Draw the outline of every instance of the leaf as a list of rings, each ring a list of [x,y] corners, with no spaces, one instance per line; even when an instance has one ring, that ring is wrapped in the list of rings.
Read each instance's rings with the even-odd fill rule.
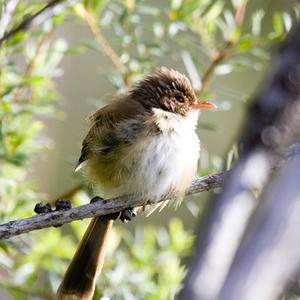
[[[237,160],[238,154],[238,148],[236,144],[234,144],[230,150],[227,155],[226,166],[226,170],[232,169],[231,168],[233,163],[236,158]]]
[[[156,38],[162,38],[164,34],[165,30],[165,29],[162,23],[158,22],[155,22],[153,25],[153,32]]]
[[[110,2],[107,0],[84,0],[83,3],[84,7],[90,12],[96,15],[100,15],[98,14],[102,12],[102,11],[107,5]]]
[[[192,27],[193,25],[193,17],[196,15],[201,15],[205,10],[209,4],[211,0],[185,0],[183,1],[179,0],[175,0],[171,2],[171,6],[169,12],[169,16],[172,21],[181,21],[188,24]]]
[[[171,0],[171,10],[175,10],[176,11],[180,9],[182,5],[183,1],[184,0]]]
[[[261,23],[265,15],[264,11],[262,10],[258,10],[252,14],[252,28],[251,30],[253,35],[255,36],[259,36],[261,32]]]
[[[282,16],[280,13],[274,13],[273,18],[273,27],[275,32],[277,36],[281,36],[284,32],[284,28]]]
[[[169,28],[168,32],[169,30],[169,34],[172,38],[173,37],[180,31],[184,31],[186,28],[184,23],[180,22],[174,22],[170,24]]]
[[[216,1],[215,1],[204,14],[204,18],[207,23],[212,22],[214,22],[218,17],[221,13],[223,9],[224,5],[224,2]]]
[[[228,64],[221,64],[216,67],[215,72],[218,75],[225,75],[231,73],[233,70],[233,66],[231,64],[227,63]]]
[[[285,29],[286,32],[290,31],[290,30],[292,26],[292,18],[288,13],[284,12],[282,15],[283,20]]]
[[[237,46],[236,46],[239,51],[242,52],[246,52],[250,50],[251,49],[254,42],[253,36],[251,35],[243,35],[239,40]]]
[[[7,45],[8,48],[13,47],[19,44],[25,39],[26,35],[26,33],[22,32],[17,32],[15,35],[8,40]]]
[[[191,82],[194,89],[196,91],[200,90],[202,85],[200,76],[198,72],[192,57],[190,53],[186,50],[184,50],[181,54],[181,56],[188,74],[190,79],[191,79]]]

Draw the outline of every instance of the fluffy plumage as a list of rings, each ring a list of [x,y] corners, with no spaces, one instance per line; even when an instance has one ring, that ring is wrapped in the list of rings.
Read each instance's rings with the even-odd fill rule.
[[[129,195],[144,199],[145,204],[149,202],[154,203],[162,197],[168,197],[172,203],[178,204],[183,198],[195,175],[199,156],[199,141],[195,131],[199,111],[192,109],[192,105],[197,102],[195,94],[189,81],[183,74],[171,69],[161,68],[137,84],[127,95],[115,99],[112,103],[97,111],[91,118],[91,127],[82,144],[82,150],[77,169],[84,167],[88,177],[99,189],[100,195],[106,198]],[[93,220],[67,272],[60,289],[59,299],[91,299],[93,292],[96,273],[101,270],[104,252],[104,247],[108,232],[108,222],[106,225],[98,218]],[[89,269],[98,270],[90,273]]]
[[[121,97],[95,113],[92,117],[92,125],[83,143],[81,156],[78,164],[85,162],[88,176],[99,189],[103,197],[111,197],[125,195],[130,195],[143,198],[147,201],[155,202],[163,196],[168,195],[173,198],[181,198],[185,191],[189,186],[195,174],[199,152],[199,141],[194,129],[197,123],[198,111],[189,109],[189,105],[197,100],[189,81],[183,74],[171,69],[161,68],[136,85],[127,97]]]

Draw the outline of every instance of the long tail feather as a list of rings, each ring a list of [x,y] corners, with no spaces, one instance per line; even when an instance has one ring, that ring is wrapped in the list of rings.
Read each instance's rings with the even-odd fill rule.
[[[87,229],[71,262],[57,293],[57,300],[74,300],[78,299],[85,300],[90,300],[93,296],[95,287],[95,283],[97,276],[101,271],[103,265],[106,245],[107,241],[113,222],[113,220],[103,217],[99,217],[93,219]]]

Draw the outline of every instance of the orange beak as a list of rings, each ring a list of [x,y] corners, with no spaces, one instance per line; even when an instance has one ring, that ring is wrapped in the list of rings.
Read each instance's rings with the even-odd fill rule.
[[[217,106],[211,102],[206,101],[202,101],[191,105],[190,107],[193,109],[197,109],[195,110],[202,109],[200,110],[207,109],[212,109],[217,108]]]

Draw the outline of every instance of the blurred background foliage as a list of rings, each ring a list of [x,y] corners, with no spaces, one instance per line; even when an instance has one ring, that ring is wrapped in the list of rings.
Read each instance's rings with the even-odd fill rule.
[[[64,161],[69,160],[69,170],[60,176],[65,167],[50,156],[46,159],[49,165],[58,165],[60,186],[50,196],[68,189],[63,178],[72,177],[77,186],[66,194],[72,198],[74,205],[88,202],[92,192],[79,184],[83,179],[73,177],[72,171],[80,145],[79,141],[73,146],[74,152],[67,155],[64,148],[48,135],[52,123],[62,129],[62,122],[75,109],[79,115],[84,102],[90,101],[92,108],[105,104],[104,94],[99,91],[97,100],[88,93],[79,105],[66,95],[62,96],[65,86],[64,61],[73,56],[73,63],[86,53],[100,53],[101,59],[92,62],[98,65],[105,86],[110,84],[109,94],[124,92],[134,83],[157,66],[165,65],[179,69],[187,74],[199,96],[211,99],[220,107],[214,117],[200,119],[200,131],[218,130],[216,125],[220,119],[224,121],[222,113],[234,112],[228,117],[239,125],[243,116],[242,111],[247,104],[249,93],[245,87],[250,81],[252,91],[262,71],[268,63],[272,47],[286,36],[294,22],[298,22],[300,7],[296,1],[275,1],[217,0],[176,0],[164,1],[138,0],[81,0],[69,1],[68,5],[52,14],[40,24],[19,32],[0,45],[0,222],[32,215],[34,204],[47,199],[47,191],[42,186],[51,185],[51,173],[39,159],[41,153],[47,153],[51,147],[61,150]],[[144,216],[131,227],[115,225],[110,243],[103,274],[99,280],[95,299],[173,299],[185,274],[184,259],[192,252],[193,236],[178,218],[168,218],[166,225],[141,224]],[[0,241],[0,299],[54,299],[54,294],[78,242],[83,233],[87,220],[64,226],[31,233],[5,241]],[[41,10],[45,6],[45,1],[25,0],[0,0],[0,36],[18,25],[24,18]],[[227,169],[238,154],[231,133],[223,137],[217,143],[230,145],[224,155],[209,154],[204,144],[200,163],[199,175]],[[197,216],[201,208],[197,198],[185,201],[191,214]],[[72,28],[73,35],[80,35],[75,43],[69,43],[67,32],[63,28]],[[84,73],[84,69],[77,72],[83,72],[79,89],[91,85]],[[231,75],[238,79],[223,83],[217,79]],[[61,102],[72,103],[69,111],[63,109]],[[81,34],[78,26],[88,28],[88,33]],[[232,105],[237,100],[241,109],[237,112]],[[250,78],[245,76],[251,68],[255,77]],[[76,118],[69,128],[78,123]],[[218,148],[216,141],[210,145]],[[87,116],[80,114],[82,120]]]

